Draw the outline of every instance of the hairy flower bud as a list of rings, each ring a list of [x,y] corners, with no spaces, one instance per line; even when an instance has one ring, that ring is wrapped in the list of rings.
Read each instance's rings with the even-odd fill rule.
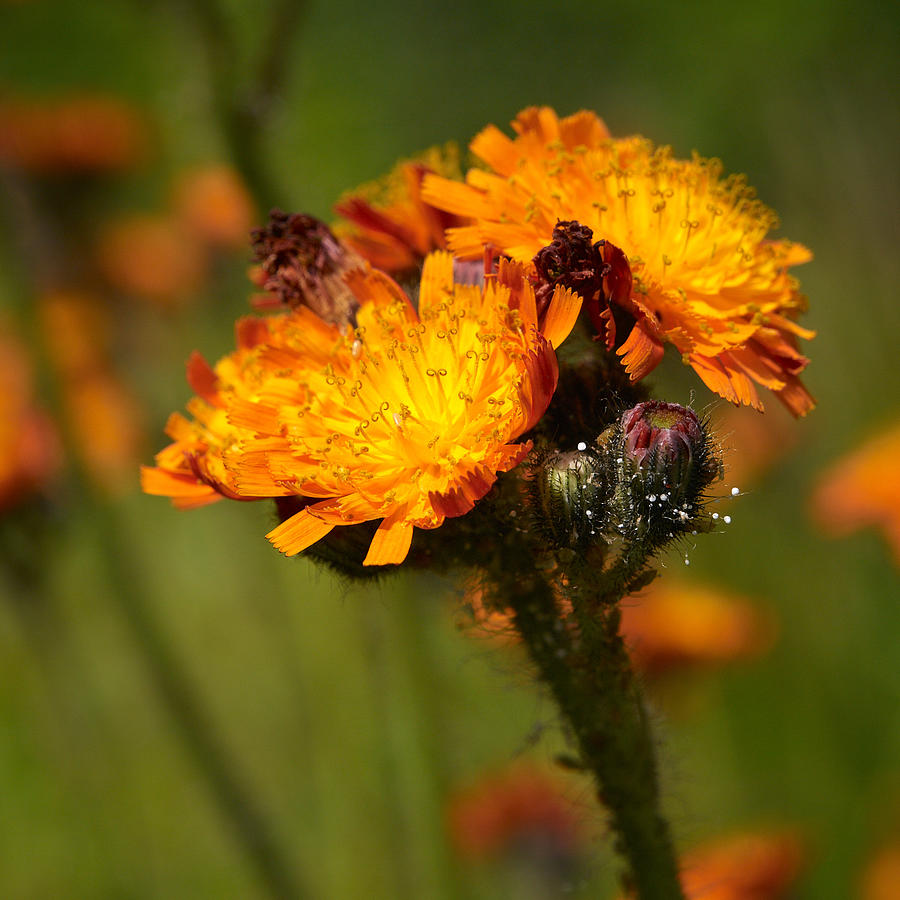
[[[659,542],[696,527],[705,491],[722,471],[704,422],[689,408],[656,399],[639,404],[624,414],[620,421],[620,431],[613,443],[620,473],[617,493],[618,515],[622,524],[620,530],[627,538],[642,537]]]
[[[604,528],[604,481],[601,456],[594,450],[581,443],[578,451],[557,453],[543,460],[533,472],[532,483],[532,501],[539,526],[556,547],[582,550],[592,543]]]

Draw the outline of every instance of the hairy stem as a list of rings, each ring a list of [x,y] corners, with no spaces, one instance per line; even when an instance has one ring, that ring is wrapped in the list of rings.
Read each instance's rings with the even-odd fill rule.
[[[667,823],[661,813],[655,746],[647,714],[619,628],[620,615],[617,604],[634,573],[634,565],[614,565],[606,574],[591,569],[581,559],[521,574],[496,585],[497,599],[513,609],[515,624],[543,680],[547,683],[577,742],[583,766],[595,776],[600,801],[608,808],[617,850],[628,863],[624,883],[641,900],[683,900],[673,844]],[[570,602],[574,615],[567,617],[559,605],[560,599]]]

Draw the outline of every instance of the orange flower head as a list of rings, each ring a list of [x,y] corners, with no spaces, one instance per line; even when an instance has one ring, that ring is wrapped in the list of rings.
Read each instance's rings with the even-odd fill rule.
[[[110,322],[106,311],[94,296],[75,290],[54,290],[39,296],[38,305],[48,354],[58,373],[63,410],[69,425],[73,444],[88,474],[101,488],[115,493],[134,486],[134,470],[143,450],[144,431],[140,406],[127,384],[115,370],[111,354]]]
[[[859,895],[862,900],[897,900],[900,883],[900,840],[879,849],[877,853],[869,860],[862,874]]]
[[[144,215],[140,214],[123,217],[107,224],[100,235],[97,251],[100,269],[110,284],[121,293],[166,306],[172,306],[200,288],[207,274],[209,260],[203,243],[175,217],[163,215]]]
[[[802,870],[806,855],[803,844],[797,834],[788,831],[745,832],[722,839],[694,851],[682,860],[682,885],[689,900],[776,900],[787,897],[789,890]]]
[[[210,165],[183,172],[177,181],[173,193],[173,207],[178,218],[190,232],[209,245],[231,249],[240,249],[245,246],[254,218],[254,206],[248,190],[236,171],[227,165]]]
[[[882,528],[893,550],[896,562],[900,565],[900,474],[896,463],[900,456],[900,420],[879,432],[824,473],[813,496],[813,514],[827,532],[836,535],[843,535],[864,526],[873,525]]]
[[[622,604],[622,633],[627,641],[632,659],[641,670],[657,674],[678,665],[714,665],[757,655],[771,646],[775,630],[774,621],[748,601],[701,585],[675,582],[655,582]]]
[[[784,900],[804,867],[806,856],[804,841],[790,829],[739,833],[713,841],[692,851],[680,860],[681,882],[687,900]]]
[[[530,850],[541,849],[566,857],[574,857],[587,841],[586,827],[577,815],[575,805],[565,797],[566,786],[560,777],[534,765],[519,764],[502,772],[489,774],[450,797],[447,814],[450,837],[460,856],[472,860],[489,859],[524,846]]]
[[[633,381],[643,377],[659,363],[665,343],[672,343],[710,388],[733,403],[762,408],[756,385],[771,389],[795,415],[804,415],[815,404],[797,377],[809,361],[797,351],[797,337],[810,338],[814,335],[793,321],[806,304],[787,268],[809,260],[812,254],[800,244],[766,239],[777,220],[740,177],[723,178],[721,162],[694,156],[690,161],[673,158],[671,150],[639,137],[613,139],[601,119],[586,111],[561,120],[550,108],[529,108],[512,123],[517,135],[513,140],[491,125],[474,138],[470,148],[488,167],[468,171],[465,184],[435,175],[425,176],[423,200],[449,213],[474,218],[474,223],[449,230],[448,247],[462,258],[476,258],[486,243],[526,265],[552,241],[557,222],[577,223],[627,257],[631,282],[625,295],[611,297],[636,323],[616,350]],[[619,271],[617,288],[628,283]],[[615,259],[603,257],[615,272]]]
[[[177,417],[169,432],[177,441],[157,458],[157,468],[144,471],[144,490],[183,499],[212,500],[215,492],[244,499],[301,497],[307,505],[267,535],[274,545],[288,555],[300,553],[339,526],[381,520],[363,564],[399,564],[408,554],[414,527],[430,529],[467,512],[489,491],[498,473],[509,470],[524,458],[531,445],[514,441],[535,424],[548,405],[558,378],[554,347],[568,335],[580,308],[580,298],[563,288],[554,295],[542,332],[538,330],[534,294],[519,265],[506,265],[482,287],[454,283],[452,256],[438,251],[425,259],[417,309],[396,283],[379,270],[353,270],[344,279],[358,302],[354,325],[324,321],[306,305],[264,321],[254,344],[193,376],[195,386],[202,384],[205,396],[193,404],[194,423]]]
[[[0,103],[0,161],[40,174],[99,173],[126,169],[140,162],[147,150],[146,125],[135,109],[124,101],[108,96],[86,94],[47,100],[10,100]]]
[[[422,199],[421,185],[426,174],[435,173],[448,178],[460,179],[459,150],[453,143],[442,147],[431,148],[416,159],[400,162],[386,178],[362,186],[346,194],[335,206],[335,211],[343,220],[336,224],[335,233],[354,251],[377,267],[394,275],[406,274],[418,268],[427,254],[434,250],[446,248],[445,233],[447,228],[462,224],[464,220],[436,209]]]
[[[62,456],[60,442],[55,426],[49,416],[40,408],[36,399],[32,367],[26,350],[5,320],[0,320],[0,510],[5,510],[47,486],[61,468]]]

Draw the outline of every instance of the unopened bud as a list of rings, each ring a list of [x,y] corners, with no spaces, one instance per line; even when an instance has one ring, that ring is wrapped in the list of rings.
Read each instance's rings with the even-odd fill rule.
[[[572,549],[585,549],[603,532],[605,522],[604,483],[601,455],[582,443],[578,451],[554,454],[541,462],[533,473],[532,488],[535,514],[540,527],[556,547]]]
[[[654,541],[675,536],[689,528],[694,528],[706,490],[721,473],[721,466],[705,425],[690,408],[653,399],[639,404],[622,415],[617,451],[620,470],[618,496],[619,513],[625,531],[631,536],[645,533]]]

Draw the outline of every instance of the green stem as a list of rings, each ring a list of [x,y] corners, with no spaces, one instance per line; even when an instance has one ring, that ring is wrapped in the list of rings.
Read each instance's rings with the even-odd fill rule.
[[[627,862],[626,886],[641,900],[683,900],[676,858],[668,826],[661,813],[655,747],[645,706],[619,629],[620,620],[613,584],[619,583],[617,601],[623,592],[623,566],[614,566],[605,576],[596,574],[580,561],[570,561],[566,567],[537,570],[498,586],[498,599],[513,608],[515,624],[543,680],[547,683],[577,741],[582,763],[595,776],[599,798],[609,811],[617,849]],[[570,600],[576,617],[566,621],[557,603],[557,595]],[[573,624],[590,620],[592,626],[586,629]]]

